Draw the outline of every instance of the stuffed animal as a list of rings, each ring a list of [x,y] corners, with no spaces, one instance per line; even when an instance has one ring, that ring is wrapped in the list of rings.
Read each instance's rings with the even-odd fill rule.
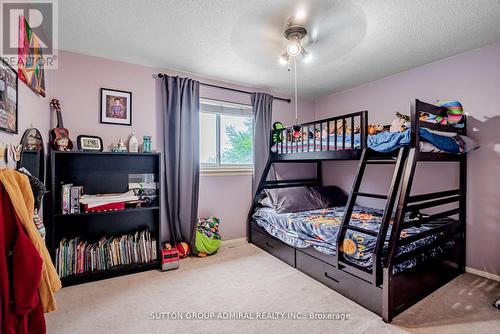
[[[392,122],[389,131],[392,132],[402,132],[409,128],[410,126],[410,116],[402,114],[398,112],[396,112],[395,118]]]
[[[279,143],[283,140],[282,136],[282,132],[284,131],[279,131],[284,128],[283,124],[280,122],[275,122],[273,125],[272,138],[273,144],[275,144]]]
[[[431,114],[424,112],[420,112],[419,116],[419,120],[433,123],[437,123],[443,125],[452,125],[456,126],[461,120],[463,116],[463,108],[460,102],[456,101],[442,100],[444,101],[438,101],[437,105],[444,110],[437,115]]]
[[[383,125],[379,125],[369,124],[368,127],[368,134],[370,135],[374,135],[384,131],[384,127]]]

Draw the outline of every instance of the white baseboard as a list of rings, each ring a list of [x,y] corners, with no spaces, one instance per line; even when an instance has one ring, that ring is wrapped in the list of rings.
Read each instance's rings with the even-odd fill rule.
[[[493,274],[470,267],[466,267],[465,270],[466,272],[479,276],[493,280],[500,282],[500,276],[498,275]]]

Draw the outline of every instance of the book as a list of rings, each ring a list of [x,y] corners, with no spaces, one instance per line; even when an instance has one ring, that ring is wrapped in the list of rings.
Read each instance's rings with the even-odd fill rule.
[[[105,194],[89,195],[85,194],[80,197],[80,203],[85,205],[89,208],[91,208],[108,204],[126,202],[139,200],[139,196],[134,195],[133,191],[127,191],[129,192],[114,194]]]
[[[59,246],[55,251],[55,259],[56,271],[60,277],[66,277],[74,275],[97,271],[109,270],[119,266],[143,263],[148,263],[157,259],[156,250],[157,242],[148,229],[132,233],[114,237],[103,237],[98,241],[93,243],[79,238],[68,239],[64,238],[60,241]]]
[[[84,204],[84,210],[86,213],[97,212],[110,211],[121,210],[125,209],[125,202],[116,202],[114,203],[110,203],[91,207],[90,208],[88,204]]]
[[[61,196],[61,210],[62,214],[69,214],[70,212],[70,194],[71,188],[74,184],[64,184],[62,185]]]
[[[72,186],[70,189],[70,213],[73,214],[80,213],[80,197],[82,196],[83,192],[83,186]]]

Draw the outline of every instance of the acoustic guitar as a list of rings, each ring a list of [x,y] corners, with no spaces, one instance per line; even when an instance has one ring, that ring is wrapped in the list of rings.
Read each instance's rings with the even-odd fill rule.
[[[69,151],[73,148],[73,144],[69,137],[69,131],[64,127],[63,123],[61,107],[59,99],[51,99],[50,104],[51,108],[56,111],[57,115],[57,124],[56,128],[52,129],[50,132],[50,144],[53,149],[60,151]]]

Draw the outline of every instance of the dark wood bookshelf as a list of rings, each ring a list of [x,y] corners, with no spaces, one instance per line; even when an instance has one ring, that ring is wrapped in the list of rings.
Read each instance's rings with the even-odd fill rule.
[[[127,208],[120,210],[114,210],[95,212],[87,212],[89,213],[84,212],[71,214],[62,214],[60,213],[53,215],[57,218],[71,218],[81,216],[105,215],[122,214],[127,214],[131,212],[133,213],[136,212],[142,211],[159,210],[159,206],[154,206],[150,207]]]
[[[161,224],[160,197],[158,206],[131,208],[110,211],[70,214],[62,214],[61,205],[61,195],[62,185],[70,183],[76,186],[84,186],[84,194],[122,193],[128,191],[128,174],[155,174],[155,180],[159,185],[160,175],[160,164],[161,158],[159,153],[132,153],[61,151],[51,151],[49,160],[47,185],[49,193],[44,211],[47,233],[47,245],[53,260],[55,260],[55,251],[62,239],[79,237],[83,240],[94,242],[104,237],[112,237],[130,233],[147,228],[156,240],[157,248],[157,258],[160,259],[161,241]],[[148,263],[117,266],[109,270],[83,273],[61,278],[63,286],[67,286],[120,276],[142,271],[160,268],[160,261],[156,260]],[[158,197],[162,191],[158,189]]]
[[[62,283],[64,287],[86,283],[94,281],[116,277],[150,270],[157,269],[161,266],[159,260],[155,260],[148,263],[134,264],[119,266],[117,266],[111,269],[107,270],[88,272],[65,277],[61,278]]]

